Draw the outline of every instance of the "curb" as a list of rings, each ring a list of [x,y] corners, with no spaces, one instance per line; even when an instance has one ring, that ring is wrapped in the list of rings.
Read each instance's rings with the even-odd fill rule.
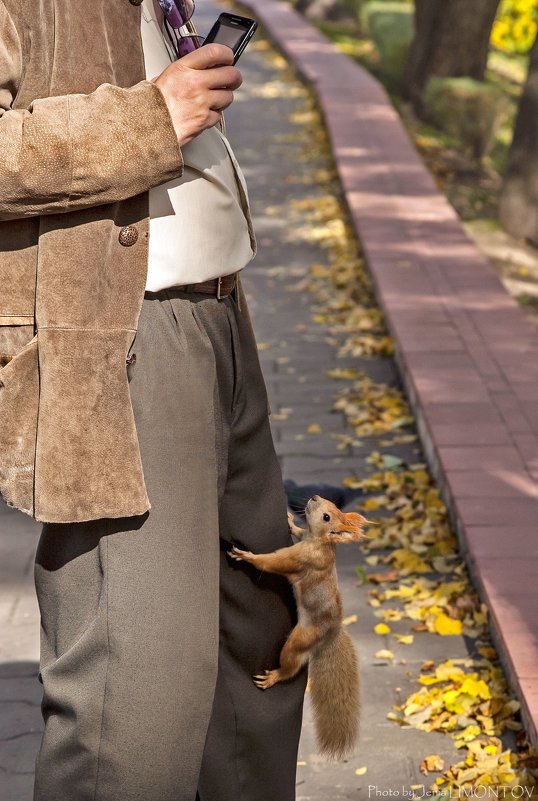
[[[342,189],[390,331],[396,343],[396,359],[417,424],[424,451],[447,506],[475,584],[489,609],[493,638],[509,679],[522,704],[522,716],[530,738],[538,748],[538,332],[505,289],[491,266],[467,235],[456,213],[442,194],[411,143],[390,100],[376,79],[337,49],[289,4],[272,0],[241,0],[262,22],[273,41],[316,93],[324,116]]]

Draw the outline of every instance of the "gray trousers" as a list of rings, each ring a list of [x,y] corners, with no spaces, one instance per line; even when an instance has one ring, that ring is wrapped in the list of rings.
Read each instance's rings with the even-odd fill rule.
[[[281,472],[270,432],[267,394],[251,329],[233,297],[222,298],[173,290],[145,294],[137,332],[130,350],[137,360],[130,368],[130,388],[151,510],[142,516],[67,524],[44,524],[35,559],[35,582],[41,615],[40,679],[43,685],[44,734],[36,763],[35,801],[294,801],[296,765],[307,671],[264,692],[253,684],[252,675],[278,665],[279,652],[297,617],[293,591],[284,577],[260,573],[247,564],[234,562],[225,554],[231,542],[263,553],[291,544]]]

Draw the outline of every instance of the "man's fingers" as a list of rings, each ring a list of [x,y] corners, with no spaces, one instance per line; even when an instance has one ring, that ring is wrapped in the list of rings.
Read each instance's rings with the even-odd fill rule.
[[[210,95],[211,101],[210,99],[211,104],[210,108],[213,110],[222,110],[230,106],[233,101],[233,92],[228,90],[218,89],[220,90],[213,90]]]
[[[189,142],[204,130],[217,124],[221,118],[221,112],[233,102],[233,93],[242,83],[241,73],[233,64],[233,51],[225,45],[210,43],[170,64],[154,81],[161,92],[169,109],[180,146]]]
[[[209,112],[208,123],[208,127],[212,127],[218,124],[221,119],[221,115],[220,111],[213,111],[213,110]]]
[[[232,49],[226,45],[214,43],[210,43],[198,48],[186,55],[181,60],[183,65],[195,69],[206,69],[220,65],[229,65],[233,64],[234,54]]]
[[[227,87],[234,90],[240,87],[243,80],[242,75],[238,68],[231,66],[226,66],[209,69],[204,73],[204,79],[206,79],[206,86],[210,89],[218,89],[223,87]]]

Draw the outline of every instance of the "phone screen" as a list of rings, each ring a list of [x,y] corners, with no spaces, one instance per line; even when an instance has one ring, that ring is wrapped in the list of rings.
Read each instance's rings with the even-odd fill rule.
[[[225,19],[220,18],[215,24],[216,31],[212,32],[211,40],[220,44],[227,45],[235,51],[245,33],[248,28],[233,23]]]

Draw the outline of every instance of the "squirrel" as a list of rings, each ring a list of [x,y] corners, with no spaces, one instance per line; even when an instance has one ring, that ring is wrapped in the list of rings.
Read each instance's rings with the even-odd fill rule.
[[[280,667],[252,677],[259,688],[266,690],[278,682],[290,679],[308,662],[309,683],[318,745],[320,752],[331,758],[341,759],[352,751],[358,737],[360,713],[360,683],[358,659],[352,639],[342,626],[342,602],[336,572],[336,545],[369,537],[362,530],[370,522],[356,512],[344,513],[328,500],[314,494],[305,507],[307,530],[296,526],[292,514],[288,513],[290,532],[301,541],[267,554],[257,554],[234,547],[227,554],[235,560],[248,562],[258,569],[286,576],[292,585],[298,609],[298,621],[288,637],[280,653]]]

